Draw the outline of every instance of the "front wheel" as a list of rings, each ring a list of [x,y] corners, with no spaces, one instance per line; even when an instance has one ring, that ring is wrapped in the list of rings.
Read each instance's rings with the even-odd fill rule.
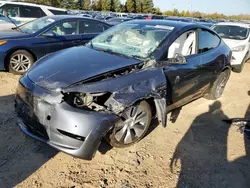
[[[34,59],[32,55],[28,52],[24,50],[18,50],[9,56],[11,57],[8,60],[8,66],[9,72],[16,74],[22,75],[23,74],[27,72],[34,63]]]
[[[210,91],[205,97],[206,98],[210,100],[215,100],[221,97],[224,91],[226,85],[229,79],[231,71],[230,70],[226,70],[223,72],[218,76],[216,81],[214,82],[212,87]]]
[[[140,103],[136,103],[136,104],[128,108],[122,113],[120,121],[117,122],[114,127],[112,131],[108,136],[108,142],[109,142],[111,146],[121,148],[130,146],[134,144],[143,138],[147,132],[151,122],[152,116],[151,108],[150,108],[149,104],[145,101],[141,101]]]

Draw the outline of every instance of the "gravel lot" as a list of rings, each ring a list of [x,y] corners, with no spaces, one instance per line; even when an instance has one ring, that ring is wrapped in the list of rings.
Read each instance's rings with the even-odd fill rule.
[[[117,187],[125,188],[140,187],[161,187],[166,188],[177,187],[234,187],[239,188],[250,187],[250,140],[245,140],[244,135],[239,132],[237,127],[224,124],[221,120],[227,118],[250,116],[250,97],[246,94],[250,87],[250,63],[246,63],[244,71],[240,74],[232,74],[223,97],[217,102],[201,99],[187,105],[182,110],[180,116],[175,124],[169,123],[165,129],[160,126],[152,125],[151,132],[139,143],[129,148],[123,149],[112,149],[106,144],[101,145],[100,150],[92,161],[85,161],[60,153],[46,145],[24,135],[15,124],[15,117],[13,100],[16,86],[19,77],[5,72],[0,72],[0,181],[0,187],[46,187]]]

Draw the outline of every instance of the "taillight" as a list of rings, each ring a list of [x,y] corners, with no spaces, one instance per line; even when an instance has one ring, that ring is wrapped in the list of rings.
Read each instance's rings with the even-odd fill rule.
[[[147,17],[144,19],[148,20],[151,20],[151,17]]]

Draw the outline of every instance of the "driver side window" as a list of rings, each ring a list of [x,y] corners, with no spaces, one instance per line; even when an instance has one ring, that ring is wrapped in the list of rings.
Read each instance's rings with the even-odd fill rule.
[[[180,54],[185,57],[188,56],[192,55],[197,54],[197,42],[196,32],[195,30],[191,30],[191,31],[186,32],[176,39],[169,48],[168,53],[168,59],[175,58],[176,56],[176,55]]]

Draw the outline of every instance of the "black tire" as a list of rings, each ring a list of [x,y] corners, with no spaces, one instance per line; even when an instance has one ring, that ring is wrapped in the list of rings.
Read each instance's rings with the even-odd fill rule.
[[[206,96],[205,94],[205,98],[209,100],[215,100],[221,97],[225,88],[226,85],[229,79],[231,72],[229,69],[227,69],[218,76],[215,82],[214,82],[210,91]]]
[[[126,129],[125,126],[127,125],[123,122],[126,122],[126,119],[124,119],[123,114],[121,120],[115,124],[114,128],[107,134],[106,138],[110,145],[114,147],[121,148],[128,147],[138,142],[144,137],[148,130],[150,126],[152,118],[152,114],[150,106],[146,101],[142,101],[140,102],[135,104],[131,107],[126,109],[125,111],[128,110],[129,112],[130,108],[141,108],[145,114],[146,114],[145,121],[145,125],[138,124],[134,123],[134,126],[139,125],[141,131],[141,127],[144,127],[141,134],[137,137],[131,142],[129,143],[125,143],[125,140],[128,134],[128,129],[131,135],[131,140],[132,138],[132,134],[137,134],[134,128],[134,131],[133,129],[133,125],[132,128],[128,128],[129,127],[128,125]],[[120,141],[118,141],[117,137],[117,133],[123,131],[121,130],[125,128],[126,130],[126,133],[121,133],[126,135],[123,140],[122,137]],[[138,117],[142,115],[137,113]],[[125,125],[123,126],[119,126],[123,124]],[[131,114],[133,113],[131,110]],[[136,117],[135,120],[133,121],[136,121]]]
[[[35,60],[33,56],[28,52],[25,50],[17,50],[8,57],[6,64],[7,62],[8,71],[14,74],[21,75],[27,72],[32,65],[34,64]]]

